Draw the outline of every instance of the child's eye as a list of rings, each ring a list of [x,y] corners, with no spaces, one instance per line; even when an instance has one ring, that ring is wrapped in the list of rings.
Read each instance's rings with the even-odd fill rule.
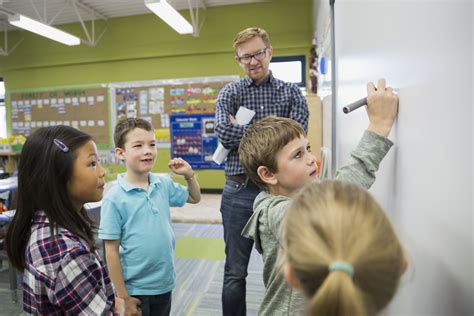
[[[308,146],[307,149],[308,152],[311,152],[311,146]]]
[[[301,152],[297,152],[295,156],[295,158],[301,158]]]
[[[155,147],[156,145],[157,144],[153,143],[149,145],[152,147]]]
[[[133,146],[134,148],[138,148],[142,146],[139,144]]]
[[[98,165],[98,161],[93,161],[89,164],[93,167],[96,167]]]

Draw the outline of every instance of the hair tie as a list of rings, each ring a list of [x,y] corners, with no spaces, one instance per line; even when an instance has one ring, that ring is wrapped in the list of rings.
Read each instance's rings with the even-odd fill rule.
[[[62,152],[67,153],[69,151],[69,147],[68,147],[61,141],[55,138],[54,137],[53,142]]]
[[[338,270],[342,271],[346,273],[351,277],[353,277],[354,273],[354,269],[352,265],[346,262],[340,261],[335,261],[329,265],[328,270],[331,272],[337,270]]]

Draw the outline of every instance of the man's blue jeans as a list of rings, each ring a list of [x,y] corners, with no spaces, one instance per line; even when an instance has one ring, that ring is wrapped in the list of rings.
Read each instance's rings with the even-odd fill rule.
[[[222,298],[223,315],[246,315],[246,283],[247,269],[253,245],[253,240],[242,237],[241,234],[242,230],[253,213],[253,203],[260,190],[254,186],[247,187],[245,183],[240,183],[227,178],[223,191],[221,203],[221,211],[223,223],[226,259],[225,264]]]

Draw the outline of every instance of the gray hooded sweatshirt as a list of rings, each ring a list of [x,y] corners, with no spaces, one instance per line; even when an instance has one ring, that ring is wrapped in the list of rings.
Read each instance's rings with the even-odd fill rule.
[[[303,293],[288,286],[277,264],[278,252],[280,248],[280,228],[291,198],[284,196],[274,196],[263,190],[255,199],[253,208],[254,212],[242,232],[242,236],[254,240],[257,251],[262,254],[263,262],[263,279],[266,291],[258,313],[260,315],[297,315],[302,313],[306,304]],[[352,153],[348,164],[340,168],[336,173],[335,179],[349,181],[367,189],[375,182],[375,172],[393,144],[390,140],[366,130],[357,147]]]

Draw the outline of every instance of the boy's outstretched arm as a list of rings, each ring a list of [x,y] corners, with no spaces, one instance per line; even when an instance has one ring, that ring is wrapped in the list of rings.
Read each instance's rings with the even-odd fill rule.
[[[179,175],[183,175],[187,183],[188,187],[189,196],[187,202],[192,204],[196,204],[200,201],[201,197],[200,187],[198,181],[197,181],[192,168],[184,159],[180,158],[174,158],[168,163],[168,167],[170,168],[172,172]]]
[[[336,172],[335,178],[341,180],[348,181],[359,185],[368,190],[375,181],[375,173],[378,169],[381,162],[393,144],[387,137],[389,134],[398,112],[398,97],[393,93],[393,89],[386,86],[385,79],[379,79],[377,89],[373,83],[368,83],[367,88],[368,95],[367,100],[367,110],[370,122],[368,127],[355,150],[351,151],[351,156],[347,164],[339,168]]]
[[[370,123],[369,124],[368,130],[373,132],[381,136],[386,137],[388,136],[392,127],[398,112],[398,96],[393,93],[393,89],[390,87],[386,87],[385,79],[378,79],[377,89],[371,81],[367,85],[367,91],[368,95],[367,100],[367,111]]]

